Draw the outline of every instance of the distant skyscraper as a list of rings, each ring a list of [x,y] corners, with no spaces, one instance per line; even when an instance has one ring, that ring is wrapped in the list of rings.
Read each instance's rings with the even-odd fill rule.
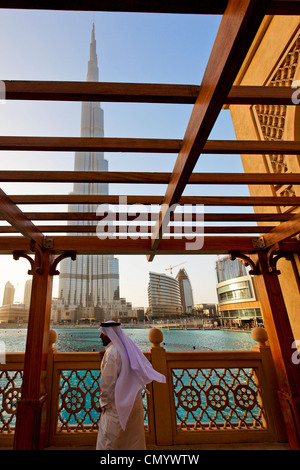
[[[23,302],[25,306],[29,306],[30,304],[31,297],[32,281],[31,279],[28,279],[25,284],[24,293],[24,297]]]
[[[178,280],[169,275],[150,272],[149,275],[150,277],[148,287],[148,297],[151,317],[173,317],[182,313],[180,290]]]
[[[183,313],[192,313],[194,306],[192,287],[188,276],[184,268],[181,268],[178,273],[176,277],[178,281],[179,285],[181,298],[182,308]]]
[[[7,281],[7,282],[5,285],[2,305],[12,305],[14,302],[15,289],[13,285],[12,285],[10,281]]]
[[[111,255],[78,255],[76,262],[68,258],[62,261],[60,265],[59,296],[66,305],[77,305],[83,307],[103,306],[111,303],[119,298],[119,268],[118,259]],[[104,137],[104,126],[103,111],[99,103],[83,102],[81,116],[81,137]],[[103,152],[75,152],[75,171],[108,171],[108,163],[104,156]],[[74,183],[72,194],[83,194],[87,195],[108,194],[108,183]],[[88,63],[87,81],[97,82],[99,78],[96,49],[95,29],[93,24],[90,48],[90,59]],[[69,204],[69,212],[96,212],[97,205]],[[85,221],[85,225],[94,225],[94,221]],[[71,221],[70,224],[82,224],[82,221]],[[87,232],[79,235],[89,235]]]

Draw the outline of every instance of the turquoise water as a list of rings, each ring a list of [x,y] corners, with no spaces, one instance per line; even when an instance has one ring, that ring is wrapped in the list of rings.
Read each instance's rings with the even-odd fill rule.
[[[250,333],[246,332],[214,330],[163,330],[164,337],[162,346],[168,351],[177,350],[250,350],[255,343]],[[58,336],[55,346],[59,352],[86,351],[98,351],[103,349],[99,334],[98,327],[93,328],[54,328]],[[4,342],[6,352],[24,352],[25,350],[27,329],[0,329],[0,341]],[[148,351],[151,345],[148,338],[150,329],[124,328],[124,332],[137,344],[142,351]]]

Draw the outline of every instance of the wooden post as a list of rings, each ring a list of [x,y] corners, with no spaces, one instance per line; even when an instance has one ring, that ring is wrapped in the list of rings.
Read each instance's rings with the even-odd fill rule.
[[[151,355],[151,362],[154,369],[166,376],[166,383],[160,383],[153,381],[153,394],[155,430],[155,439],[157,445],[172,445],[173,443],[172,423],[170,403],[170,391],[168,374],[165,349],[159,345],[163,340],[163,335],[160,329],[154,328],[149,331],[149,339],[152,344],[150,349]]]
[[[252,257],[261,271],[256,277],[256,285],[262,309],[263,316],[269,339],[270,346],[278,379],[279,395],[288,437],[291,448],[296,450],[300,450],[300,365],[292,361],[294,339],[282,293],[277,271],[270,272],[268,268],[267,258],[268,254],[265,252],[260,252]]]
[[[46,408],[46,378],[50,320],[52,289],[52,277],[50,274],[50,269],[53,257],[48,250],[37,250],[35,257],[36,268],[39,263],[39,269],[33,272],[33,277],[31,299],[29,314],[28,326],[21,399],[18,403],[14,444],[14,449],[19,450],[38,450],[44,447]]]
[[[263,386],[263,399],[267,416],[269,420],[269,424],[274,434],[276,441],[283,442],[287,442],[287,435],[285,431],[285,427],[278,395],[278,382],[270,347],[267,343],[268,339],[268,336],[265,328],[259,327],[255,327],[251,332],[253,339],[258,343],[252,347],[252,351],[257,351],[260,353],[262,362]]]

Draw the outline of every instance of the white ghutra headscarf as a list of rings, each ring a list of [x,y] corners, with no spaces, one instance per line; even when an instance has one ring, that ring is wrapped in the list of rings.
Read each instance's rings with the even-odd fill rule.
[[[120,372],[116,382],[115,393],[115,403],[122,429],[124,430],[138,393],[149,383],[154,380],[158,382],[165,383],[166,379],[164,375],[154,370],[151,364],[146,358],[139,348],[135,344],[122,330],[119,323],[111,321],[101,324],[100,331],[108,337],[116,348],[120,355],[122,364]]]

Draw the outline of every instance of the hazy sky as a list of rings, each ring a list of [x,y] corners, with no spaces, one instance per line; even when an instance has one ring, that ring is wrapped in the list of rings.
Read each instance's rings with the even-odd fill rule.
[[[217,16],[132,14],[114,13],[17,11],[1,10],[0,21],[0,41],[1,47],[0,80],[60,80],[86,81],[92,24],[94,18],[100,81],[157,83],[200,84],[221,18]],[[169,273],[166,268],[184,262],[172,271],[174,276],[182,266],[186,269],[192,283],[195,303],[216,302],[215,256],[182,256],[156,256],[153,262],[149,263],[144,256],[119,256],[120,270],[120,293],[136,306],[148,306],[147,291],[149,271]],[[103,103],[105,137],[183,138],[192,108],[191,105],[176,105]],[[0,105],[1,135],[62,136],[80,136],[81,103],[75,103],[10,101]],[[74,153],[28,152],[0,152],[0,169],[73,170]],[[110,170],[129,171],[172,171],[177,155],[121,154],[106,153]],[[0,256],[0,306],[2,302],[4,284],[9,279],[16,287],[16,301],[22,301],[24,286],[29,266],[26,260],[14,261],[12,257]],[[198,172],[243,172],[240,156],[202,155],[194,170]],[[72,190],[72,186],[67,184],[3,184],[1,188],[9,194],[27,193],[46,194],[55,193],[66,194]],[[185,190],[185,195],[249,195],[247,187],[210,187],[193,185]],[[222,111],[210,137],[217,139],[235,139],[229,111]],[[110,185],[109,194],[164,194],[166,186],[147,187],[122,185]],[[55,278],[53,296],[57,295],[58,278]],[[22,210],[34,210],[34,207],[21,206]],[[57,207],[53,210],[68,210],[65,206]],[[45,211],[51,207],[37,208]],[[215,208],[209,207],[208,211],[213,212]]]

